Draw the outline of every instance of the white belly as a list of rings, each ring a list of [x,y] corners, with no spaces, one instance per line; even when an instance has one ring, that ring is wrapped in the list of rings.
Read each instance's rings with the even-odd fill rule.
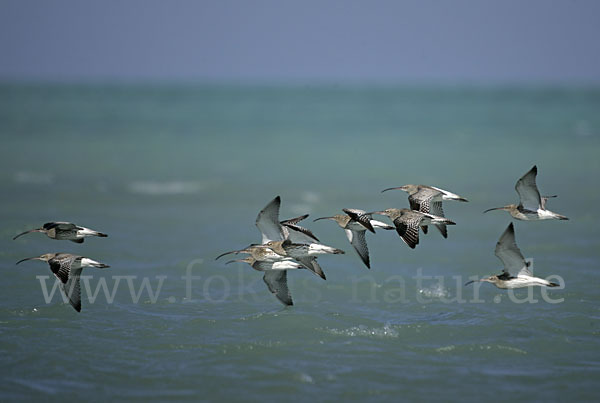
[[[521,275],[509,280],[504,282],[504,287],[499,286],[499,288],[510,288],[510,289],[527,287],[534,286],[547,286],[551,283],[543,279],[535,277]]]

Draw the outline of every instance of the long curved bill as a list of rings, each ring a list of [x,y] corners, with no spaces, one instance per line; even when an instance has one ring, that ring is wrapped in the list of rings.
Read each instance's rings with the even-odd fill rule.
[[[236,259],[228,261],[224,264],[229,264],[239,262],[246,262],[246,260],[244,259]]]
[[[17,262],[16,263],[16,264],[20,264],[22,262],[30,260],[41,260],[40,257],[28,257],[30,258],[26,258],[21,260]]]
[[[216,257],[215,260],[217,260],[222,257],[230,254],[249,253],[250,253],[250,250],[249,249],[256,246],[260,246],[257,244],[250,244],[250,245],[243,249],[226,252]]]
[[[329,219],[333,219],[333,217],[319,217],[321,218],[317,218],[312,221],[315,222],[319,220]]]
[[[506,208],[504,207],[496,207],[498,208],[493,208],[485,210],[483,213],[486,213],[490,211],[497,210],[503,210]]]
[[[466,286],[473,283],[480,282],[484,282],[488,280],[487,278],[480,278],[482,279],[468,281],[468,282],[464,284]]]
[[[27,231],[24,232],[19,234],[12,239],[15,240],[21,236],[32,232],[43,232],[43,229],[39,228],[38,229],[34,229]]]
[[[231,254],[238,254],[242,252],[241,250],[237,250],[235,251],[231,251],[223,253],[215,258],[215,260],[217,260],[222,257]]]
[[[381,193],[391,190],[403,190],[403,187],[390,187],[392,188],[387,188],[381,191]]]

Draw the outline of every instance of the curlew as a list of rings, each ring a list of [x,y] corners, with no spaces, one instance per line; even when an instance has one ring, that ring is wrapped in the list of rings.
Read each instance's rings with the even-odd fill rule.
[[[517,220],[532,221],[552,219],[569,220],[565,216],[555,213],[546,209],[546,203],[549,198],[553,198],[558,196],[541,196],[536,184],[537,166],[534,165],[531,169],[517,181],[515,187],[520,199],[519,205],[511,204],[502,207],[492,208],[484,211],[484,213],[494,210],[504,210]]]
[[[83,267],[107,268],[111,266],[95,261],[86,257],[64,253],[48,253],[37,257],[26,258],[19,261],[16,264],[29,260],[38,260],[47,262],[51,270],[60,281],[60,285],[62,290],[68,298],[69,302],[77,312],[81,312],[80,277]]]
[[[530,269],[530,262],[526,262],[520,250],[516,244],[514,228],[512,221],[496,243],[495,254],[502,262],[504,267],[501,275],[495,275],[477,280],[473,280],[466,283],[466,285],[476,282],[489,282],[502,289],[508,289],[535,286],[558,287],[560,284],[553,283],[541,278],[534,277]]]
[[[409,194],[408,199],[412,210],[418,211],[424,213],[428,213],[440,217],[445,217],[441,201],[450,200],[465,202],[469,201],[458,195],[436,187],[424,185],[414,185],[410,184],[402,186],[384,189],[381,193],[391,190],[403,190]],[[434,225],[436,226],[445,239],[447,237],[447,229],[446,224],[439,223]],[[427,227],[426,225],[421,228],[426,235],[427,233]]]
[[[366,241],[366,230],[375,233],[375,228],[380,228],[392,231],[395,227],[386,224],[377,220],[373,220],[371,215],[362,210],[356,209],[342,209],[346,214],[338,214],[333,216],[317,218],[315,221],[326,219],[333,220],[344,230],[347,237],[351,244],[354,248],[365,265],[370,269],[370,260],[368,248]]]
[[[446,218],[404,208],[404,209],[389,208],[385,210],[370,213],[388,216],[393,222],[400,237],[410,248],[414,249],[419,242],[419,227],[426,226],[432,224],[436,224],[455,225],[455,223]]]
[[[69,240],[78,243],[83,243],[85,237],[91,236],[106,237],[108,236],[106,234],[68,222],[50,222],[44,224],[42,227],[26,231],[17,235],[12,239],[14,240],[23,235],[33,232],[41,232],[46,234],[50,238],[57,240]]]

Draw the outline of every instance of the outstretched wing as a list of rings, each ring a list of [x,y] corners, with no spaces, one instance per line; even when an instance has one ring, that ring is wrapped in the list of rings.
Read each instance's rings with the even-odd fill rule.
[[[288,239],[294,243],[307,243],[320,242],[318,238],[309,230],[305,228],[295,224],[291,224],[286,222],[287,221],[282,221],[284,236]]]
[[[259,213],[256,220],[256,225],[261,233],[262,235],[262,244],[271,241],[279,241],[284,239],[284,236],[281,225],[279,221],[279,212],[281,201],[280,196],[277,196],[262,209]]]
[[[518,276],[519,274],[532,275],[528,268],[528,266],[520,250],[516,244],[514,228],[513,223],[510,223],[509,225],[502,235],[497,243],[495,251],[496,256],[501,260],[504,266],[503,272],[508,274],[512,277]]]
[[[541,205],[541,198],[536,184],[537,166],[533,166],[531,170],[521,177],[516,183],[515,188],[520,198],[520,205],[524,208],[531,211],[537,211]]]
[[[366,231],[356,231],[345,229],[346,234],[348,239],[354,248],[365,265],[370,269],[370,262],[369,253],[366,241]]]
[[[67,282],[70,276],[72,267],[76,259],[80,259],[82,257],[68,254],[59,254],[53,258],[48,261],[51,270],[60,281],[64,284]]]
[[[295,225],[299,222],[304,220],[305,219],[309,216],[309,214],[305,214],[305,215],[281,221],[280,223],[283,225],[289,224],[291,225]]]
[[[45,223],[43,226],[44,229],[48,230],[53,228],[57,230],[64,231],[70,231],[75,230],[80,228],[75,225],[75,224],[67,222],[48,222],[50,223]]]
[[[287,280],[287,270],[274,270],[272,271],[266,271],[263,277],[263,280],[267,286],[271,293],[273,293],[277,298],[277,299],[285,305],[293,305],[291,294],[288,287]]]
[[[357,209],[348,209],[344,208],[343,211],[354,220],[360,223],[364,227],[371,232],[376,233],[371,223],[371,216],[365,213],[365,211]]]
[[[430,204],[430,213],[436,216],[441,217],[445,217],[444,214],[441,201],[435,201]],[[443,236],[445,238],[447,238],[447,228],[445,224],[435,224],[435,225]]]
[[[69,302],[77,312],[81,312],[81,303],[80,280],[80,276],[82,271],[82,267],[76,269],[72,269],[69,277],[66,283],[61,285],[65,293],[69,300]]]
[[[431,188],[425,187],[420,187],[420,189],[415,193],[409,196],[409,201],[412,210],[414,210],[426,213],[430,213],[432,202],[434,197],[439,195],[442,193],[439,191]],[[417,206],[419,208],[413,208]]]
[[[303,267],[306,268],[316,275],[322,278],[322,279],[326,280],[326,276],[324,272],[314,256],[304,256],[302,257],[295,258],[296,261],[300,262]]]
[[[410,217],[405,215],[397,218],[393,221],[394,224],[398,233],[404,242],[410,247],[414,249],[419,242],[419,224],[422,218],[423,217]]]
[[[541,196],[541,207],[544,211],[546,209],[546,205],[547,201],[551,198],[555,198],[559,196],[555,195],[552,195],[550,196]]]
[[[68,298],[70,303],[77,312],[81,311],[80,275],[82,270],[81,263],[81,258],[83,257],[69,254],[59,254],[48,261],[49,264],[52,271],[61,282],[61,287],[63,291]]]

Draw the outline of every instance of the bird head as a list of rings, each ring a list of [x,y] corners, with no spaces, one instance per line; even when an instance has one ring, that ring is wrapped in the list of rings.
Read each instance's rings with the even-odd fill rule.
[[[401,214],[401,210],[399,209],[393,208],[389,208],[384,210],[371,212],[365,214],[373,214],[382,215],[390,217],[395,215],[399,215]]]
[[[37,257],[32,257],[23,259],[17,262],[16,264],[29,260],[38,260],[47,262],[53,258],[58,254],[56,253],[48,253]]]
[[[387,191],[390,190],[402,190],[406,192],[411,195],[417,192],[418,190],[417,185],[411,184],[407,184],[409,185],[404,185],[399,187],[395,187],[389,188],[383,190],[382,193]]]
[[[472,280],[465,283],[465,286],[476,282],[487,282],[495,284],[499,279],[498,280],[498,276],[494,275],[492,275],[492,276],[479,279],[480,280]]]
[[[335,214],[337,215],[326,217],[321,217],[314,220],[313,219],[314,222],[320,220],[327,219],[336,221],[338,224],[342,224],[346,219],[347,221],[348,216],[339,214]]]

